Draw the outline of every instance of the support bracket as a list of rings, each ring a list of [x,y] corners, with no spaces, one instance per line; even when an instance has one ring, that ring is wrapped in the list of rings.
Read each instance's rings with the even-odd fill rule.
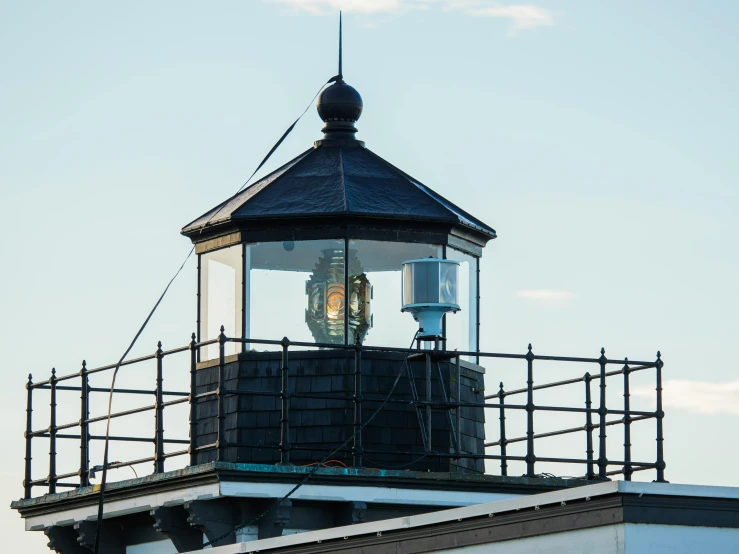
[[[194,527],[188,523],[189,512],[182,506],[161,506],[151,510],[150,514],[154,520],[153,526],[155,530],[170,539],[178,552],[189,552],[195,550],[201,550],[203,546],[203,534],[198,528]]]

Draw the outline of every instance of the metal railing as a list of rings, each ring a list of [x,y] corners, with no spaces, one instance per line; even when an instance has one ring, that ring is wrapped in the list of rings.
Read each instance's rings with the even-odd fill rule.
[[[621,474],[629,481],[635,471],[655,470],[657,482],[664,482],[662,383],[663,364],[659,351],[655,361],[608,360],[603,349],[599,358],[583,358],[535,355],[530,344],[525,354],[403,349],[367,346],[360,343],[345,345],[269,340],[228,338],[222,329],[217,339],[197,343],[194,332],[189,345],[163,352],[160,341],[154,354],[125,361],[120,366],[127,366],[155,360],[156,372],[154,390],[118,388],[115,395],[154,395],[154,404],[109,414],[111,418],[120,418],[149,411],[154,411],[154,437],[110,436],[109,441],[153,442],[153,456],[109,464],[108,469],[153,462],[155,474],[165,472],[165,460],[189,454],[189,464],[194,466],[198,452],[216,451],[216,461],[224,461],[227,446],[251,446],[226,442],[224,398],[238,395],[280,397],[280,444],[260,444],[259,448],[278,449],[281,464],[290,464],[291,450],[319,451],[316,444],[302,446],[290,443],[290,411],[292,398],[325,398],[353,403],[351,447],[340,450],[350,458],[354,467],[362,467],[364,454],[390,454],[452,459],[499,460],[501,475],[507,475],[509,462],[525,462],[525,476],[537,476],[536,463],[579,464],[585,466],[584,479],[602,479]],[[49,380],[34,383],[30,374],[27,385],[27,403],[25,473],[23,484],[26,498],[31,498],[33,487],[48,487],[48,493],[55,493],[58,487],[76,488],[90,486],[90,442],[104,440],[106,436],[90,434],[90,425],[107,419],[107,414],[90,417],[90,394],[109,393],[109,388],[90,387],[88,376],[115,369],[116,363],[89,370],[83,360],[81,371],[59,377],[54,369]],[[409,374],[413,400],[390,398],[386,402],[412,405],[416,408],[424,448],[422,452],[387,450],[365,450],[363,446],[363,403],[378,403],[385,400],[384,395],[365,394],[362,389],[362,351],[390,352],[425,361],[425,399],[419,395],[413,377]],[[353,390],[347,395],[293,392],[290,387],[289,348],[326,348],[353,352]],[[228,342],[277,346],[281,348],[280,391],[236,390],[225,387],[225,347]],[[505,391],[502,382],[497,393],[485,396],[482,403],[461,401],[461,360],[463,356],[494,359],[522,360],[526,362],[526,388]],[[497,410],[500,432],[498,441],[484,443],[483,453],[463,452],[461,442],[461,413],[466,407]],[[536,456],[537,439],[585,432],[585,456],[570,458]],[[581,377],[534,385],[534,361],[568,362],[598,367],[597,374],[585,372]],[[630,375],[649,369],[655,370],[656,411],[637,411],[630,408]],[[652,462],[632,461],[631,427],[634,422],[656,420],[656,460]],[[190,392],[168,391],[162,389],[164,360],[171,355],[189,351]],[[584,383],[584,407],[536,405],[534,396],[537,391],[579,383]],[[210,392],[195,393],[199,349],[218,343],[217,387]],[[217,404],[216,440],[211,444],[196,446],[196,406],[200,401],[214,399]],[[432,359],[449,361],[456,375],[456,401],[451,401],[442,385],[442,399],[433,399],[431,393]],[[189,439],[165,438],[163,421],[165,408],[189,402]],[[583,425],[537,434],[534,429],[536,412],[578,413],[584,417]],[[57,475],[56,444],[59,439],[80,441],[79,470]],[[57,425],[57,391],[80,391],[80,417],[78,421]],[[431,412],[436,410],[446,411],[452,446],[445,451],[433,448],[431,442],[432,421]],[[37,480],[32,478],[32,442],[33,438],[47,438],[49,442],[49,474]],[[49,427],[33,430],[33,394],[34,390],[49,390]],[[623,460],[608,459],[606,428],[622,424],[624,435]],[[612,409],[606,405],[606,380],[617,375],[623,375],[623,409]],[[526,413],[525,435],[507,438],[506,415],[510,410]],[[525,456],[509,455],[507,446],[525,441]],[[188,444],[188,449],[165,453],[164,444]],[[598,381],[599,397],[597,407],[593,407],[592,382]],[[525,394],[526,404],[507,403],[507,398]],[[595,458],[594,430],[598,430],[598,454]],[[79,379],[79,386],[60,384]],[[488,448],[498,448],[498,454],[486,454]],[[72,428],[79,428],[79,434],[63,433]],[[608,372],[608,366],[622,366]],[[608,419],[609,415],[622,416],[617,419]],[[165,402],[164,397],[177,397]]]

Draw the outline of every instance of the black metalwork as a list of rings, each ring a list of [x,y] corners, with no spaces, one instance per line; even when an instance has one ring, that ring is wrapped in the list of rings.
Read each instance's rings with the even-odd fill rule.
[[[456,356],[455,370],[457,387],[456,394],[456,398],[460,405],[455,408],[456,418],[456,427],[457,431],[456,435],[455,448],[457,454],[461,455],[462,450],[461,437],[461,422],[462,416],[461,395],[462,387],[461,380],[461,361],[460,356]]]
[[[630,382],[629,378],[630,370],[628,362],[628,358],[625,357],[623,370],[624,380],[624,391],[623,395],[624,399],[624,459],[625,463],[623,469],[623,473],[625,481],[630,481],[633,473],[633,469],[631,465],[631,428],[630,405]]]
[[[445,409],[448,427],[451,434],[451,445],[460,445],[461,439],[460,426],[458,420],[456,425],[452,418],[451,408],[446,410]],[[436,366],[439,379],[439,384],[441,392],[442,400],[445,404],[449,404],[450,400],[447,394],[444,384],[444,376],[438,358],[436,361]],[[457,362],[459,362],[459,356],[456,356]]]
[[[49,473],[47,478],[49,486],[49,493],[52,494],[56,492],[56,485],[57,481],[56,470],[56,438],[57,434],[56,421],[56,409],[57,405],[56,398],[56,392],[57,384],[55,368],[52,368],[50,380],[50,413],[49,436]]]
[[[357,334],[355,345],[354,374],[354,393],[353,397],[354,407],[354,417],[353,426],[354,434],[352,451],[353,457],[353,467],[363,467],[363,449],[361,427],[362,429],[362,405],[363,401],[362,380],[362,373],[361,369],[362,363],[362,343],[361,336]]]
[[[218,339],[198,343],[194,332],[188,345],[166,352],[159,346],[154,354],[125,361],[122,366],[155,361],[157,390],[118,389],[115,394],[155,394],[155,401],[152,405],[111,413],[115,419],[152,410],[156,421],[154,437],[110,436],[111,441],[155,443],[154,456],[109,464],[109,469],[154,462],[154,472],[164,471],[164,460],[189,453],[192,465],[198,452],[215,451],[217,459],[224,460],[226,446],[242,446],[227,442],[224,426],[224,401],[227,396],[243,395],[280,396],[282,404],[280,444],[259,444],[254,447],[280,450],[282,463],[290,463],[290,450],[320,451],[325,448],[314,444],[289,444],[289,414],[292,398],[322,398],[354,402],[354,438],[352,446],[340,449],[360,468],[365,454],[388,454],[431,457],[441,459],[500,460],[501,475],[508,475],[510,462],[525,463],[527,475],[536,475],[534,463],[584,464],[586,479],[602,479],[621,474],[628,480],[635,471],[656,470],[657,481],[664,482],[662,371],[664,365],[659,352],[655,362],[625,360],[619,369],[607,371],[607,367],[619,362],[607,359],[603,349],[599,358],[584,358],[534,355],[531,348],[524,354],[479,353],[480,358],[527,361],[526,387],[505,391],[502,382],[498,391],[478,402],[466,402],[462,400],[460,357],[475,356],[477,352],[422,351],[410,354],[402,349],[366,346],[360,342],[350,345],[318,344],[302,342],[227,338],[223,326]],[[87,486],[89,482],[89,441],[104,440],[104,436],[90,435],[89,424],[106,420],[108,415],[90,417],[90,393],[109,392],[104,388],[89,387],[89,375],[115,369],[116,363],[89,370],[83,361],[81,371],[59,377],[54,369],[49,380],[34,383],[30,374],[27,384],[25,475],[23,480],[25,498],[32,498],[32,487],[45,486],[51,494],[61,487]],[[424,438],[423,451],[411,448],[407,451],[364,448],[362,440],[362,408],[364,402],[376,402],[380,399],[363,393],[362,386],[362,353],[366,351],[400,353],[425,363],[426,390],[423,400],[416,393],[411,401],[420,416],[419,427]],[[329,348],[354,351],[354,389],[350,395],[343,393],[290,393],[288,353],[290,348]],[[247,342],[282,347],[282,386],[280,392],[255,390],[231,390],[225,387],[225,346],[227,342]],[[497,409],[500,417],[500,439],[486,444],[485,448],[500,447],[500,454],[465,452],[461,443],[460,415],[465,408]],[[535,457],[534,442],[540,439],[583,431],[586,435],[586,457]],[[598,365],[599,374],[534,385],[533,360]],[[656,411],[632,411],[630,403],[630,374],[649,369],[656,370]],[[191,393],[163,390],[162,370],[164,357],[189,351]],[[534,405],[533,396],[536,390],[565,386],[585,381],[585,407]],[[656,419],[657,452],[655,462],[633,460],[631,452],[631,426],[637,422]],[[215,390],[195,395],[198,351],[212,344],[219,344],[218,386]],[[165,438],[162,421],[164,408],[189,402],[190,418],[190,439]],[[197,403],[216,400],[217,404],[218,428],[215,442],[197,446],[196,438]],[[585,415],[585,426],[534,434],[534,415],[539,411],[549,413],[579,413]],[[449,398],[443,389],[440,398],[433,398],[431,362],[439,359],[454,360],[457,385],[456,394]],[[65,439],[80,440],[80,466],[78,471],[57,475],[56,441]],[[59,390],[80,391],[80,420],[59,425],[56,420],[57,394]],[[449,446],[431,444],[431,415],[434,410],[456,410],[456,423],[450,426]],[[50,440],[49,476],[34,480],[32,474],[32,442],[34,438]],[[49,427],[34,431],[32,426],[33,394],[35,389],[48,390],[50,394]],[[608,460],[606,450],[606,426],[624,425],[624,460]],[[607,410],[605,401],[606,379],[619,375],[623,376],[624,394],[624,410]],[[526,411],[527,426],[525,436],[507,438],[505,410]],[[592,424],[591,382],[600,379],[599,422]],[[526,441],[526,456],[509,455],[507,445]],[[593,432],[598,427],[599,433],[598,473],[594,474]],[[164,454],[163,444],[188,444],[187,449]],[[511,404],[509,397],[526,394],[526,404]],[[59,383],[80,377],[80,387]],[[413,384],[415,380],[411,367],[407,364],[409,382]],[[64,480],[79,476],[79,485]],[[388,402],[408,403],[398,398],[389,398]],[[79,434],[67,432],[74,427],[80,427]],[[618,415],[620,419],[607,420],[609,414]],[[173,400],[164,401],[166,396],[175,396]]]
[[[217,431],[216,448],[217,450],[216,461],[224,461],[224,452],[226,444],[225,433],[225,423],[224,404],[223,399],[225,391],[225,346],[227,341],[224,326],[221,326],[218,341],[219,352],[218,375],[218,386],[216,390],[217,414]]]
[[[591,384],[592,378],[590,373],[586,372],[583,379],[585,383],[586,426],[585,424],[586,436],[586,456],[587,460],[586,471],[586,479],[590,480],[595,479],[594,464],[593,431],[594,427],[592,423],[592,407]]]
[[[506,476],[507,474],[507,448],[505,414],[505,396],[506,394],[504,389],[503,382],[500,382],[498,395],[499,401],[500,441],[499,439],[501,456],[500,459],[501,475]]]
[[[288,351],[290,344],[289,338],[285,337],[281,340],[282,350],[281,379],[281,390],[280,394],[281,402],[281,417],[280,421],[281,425],[280,442],[280,465],[291,465],[290,458],[291,445],[289,439],[289,413],[290,403],[289,380]]]
[[[80,487],[90,486],[89,473],[89,445],[90,439],[88,419],[89,419],[89,397],[90,389],[85,360],[83,360],[81,369],[79,373],[81,379],[80,392],[80,419],[79,423],[80,429],[80,467],[79,471]]]
[[[425,353],[425,365],[426,371],[425,375],[426,395],[426,399],[427,403],[426,408],[426,419],[427,429],[426,433],[427,437],[427,452],[431,453],[432,443],[432,428],[431,405],[432,398],[431,367],[431,357],[430,353]]]
[[[656,469],[658,482],[665,482],[664,475],[665,464],[664,459],[663,444],[664,440],[663,433],[663,424],[664,414],[662,400],[662,368],[664,364],[661,359],[661,352],[658,351],[655,364],[656,372],[656,432],[657,452]]]
[[[159,473],[164,472],[164,437],[163,414],[164,409],[163,402],[163,353],[161,340],[159,340],[155,354],[156,358],[156,375],[155,428],[155,439],[154,472]]]
[[[197,402],[195,395],[197,380],[197,363],[199,351],[195,333],[193,332],[191,336],[191,341],[189,345],[190,357],[190,392],[188,396],[189,408],[189,445],[190,465],[195,465],[196,453],[196,436],[197,432],[196,425],[197,416],[196,409]]]
[[[599,359],[600,371],[600,402],[598,411],[599,417],[599,438],[598,477],[604,480],[607,476],[607,470],[608,462],[606,448],[606,420],[608,412],[606,406],[606,365],[608,361],[605,355],[605,349],[601,347],[601,355]]]
[[[32,425],[32,399],[33,387],[32,376],[29,372],[28,381],[26,385],[27,393],[26,423],[25,442],[25,469],[23,485],[24,485],[24,498],[31,498],[32,476],[32,440],[33,436]]]
[[[526,433],[527,437],[526,464],[526,475],[531,477],[535,476],[535,465],[536,459],[534,451],[534,413],[535,407],[533,401],[533,361],[535,357],[532,351],[532,345],[529,344],[526,356],[527,364],[527,402],[526,406],[527,418],[527,429]]]

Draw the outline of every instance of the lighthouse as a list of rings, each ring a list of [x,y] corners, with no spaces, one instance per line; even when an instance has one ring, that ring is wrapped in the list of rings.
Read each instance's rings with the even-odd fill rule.
[[[594,356],[549,356],[529,345],[514,353],[484,351],[480,339],[480,290],[487,277],[480,272],[480,258],[497,231],[442,195],[452,184],[435,182],[435,190],[387,161],[356,136],[365,105],[360,92],[345,81],[342,69],[318,95],[317,112],[323,124],[317,140],[293,159],[181,228],[196,256],[197,311],[193,334],[171,350],[159,344],[151,355],[99,367],[81,367],[28,379],[23,497],[12,503],[30,532],[45,533],[50,550],[60,553],[163,554],[211,549],[215,552],[461,552],[504,541],[565,539],[560,551],[624,552],[586,547],[652,540],[627,525],[703,526],[707,542],[724,540],[721,528],[738,528],[734,492],[703,487],[689,490],[670,485],[665,478],[661,353],[651,360],[611,359],[601,347]],[[151,380],[137,389],[114,389],[112,394],[149,399],[136,408],[91,414],[91,396],[108,391],[90,385],[90,375],[106,375],[135,365],[149,368]],[[90,456],[93,441],[145,444],[150,450],[147,456],[107,461]],[[654,409],[636,410],[630,404],[630,381],[635,373],[651,375],[655,386]],[[57,412],[60,391],[79,392],[78,420],[60,420]],[[632,449],[632,427],[650,425],[649,457],[637,457]],[[188,390],[170,390],[163,385],[167,370],[188,377]],[[91,425],[113,419],[122,431],[104,437],[91,432]],[[188,417],[170,428],[172,407],[186,404]],[[501,363],[517,368],[514,383],[498,379]],[[148,427],[125,423],[141,413],[150,418]],[[75,446],[74,457],[56,448],[62,441]],[[112,472],[104,488],[96,478],[101,471]],[[619,387],[619,403],[606,393],[606,387]],[[575,391],[551,401],[551,390]],[[138,467],[134,479],[115,471]],[[577,418],[577,424],[557,423],[563,417]],[[645,474],[655,483],[632,482]]]

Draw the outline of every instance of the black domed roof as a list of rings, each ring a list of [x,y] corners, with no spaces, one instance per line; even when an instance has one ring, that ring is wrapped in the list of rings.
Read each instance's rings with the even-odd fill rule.
[[[324,122],[335,121],[343,121],[356,122],[361,115],[363,107],[363,102],[361,97],[357,90],[340,79],[332,85],[323,90],[317,100],[317,106],[318,114]]]
[[[496,236],[495,230],[389,163],[363,146],[357,141],[347,144],[337,141],[317,141],[317,145],[255,183],[223,204],[217,206],[183,228],[182,233],[197,242],[231,230],[265,226],[295,230],[308,229],[312,223],[324,225],[328,219],[336,224],[370,225],[384,222],[394,229],[384,240],[401,240],[393,237],[405,228],[413,229],[413,222],[423,222],[427,224],[463,230],[460,236],[477,236],[481,245]]]

